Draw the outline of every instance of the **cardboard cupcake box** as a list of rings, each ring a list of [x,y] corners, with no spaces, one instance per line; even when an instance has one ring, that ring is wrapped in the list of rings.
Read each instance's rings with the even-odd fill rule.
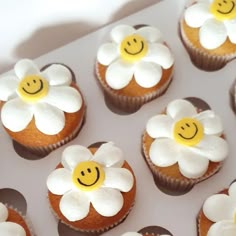
[[[50,153],[48,156],[34,160],[22,158],[14,150],[11,140],[1,125],[0,130],[0,148],[1,152],[0,179],[0,201],[8,201],[12,204],[18,200],[17,206],[30,220],[35,234],[40,236],[49,235],[71,236],[76,234],[57,221],[50,209],[47,197],[46,179],[60,161],[62,152],[68,145],[79,144],[87,147],[91,144],[102,141],[112,141],[123,150],[126,159],[132,167],[137,179],[137,189],[135,205],[126,220],[118,226],[104,234],[118,236],[128,231],[136,231],[150,225],[157,225],[165,228],[175,235],[197,235],[196,226],[196,217],[205,199],[209,196],[227,187],[235,179],[236,153],[236,147],[234,143],[236,127],[235,116],[230,104],[230,89],[236,77],[235,72],[235,60],[220,70],[212,72],[201,71],[193,65],[180,39],[178,31],[178,23],[186,1],[182,0],[175,1],[166,0],[112,24],[56,50],[37,58],[35,62],[41,67],[55,62],[67,65],[75,72],[77,82],[83,94],[87,107],[86,120],[78,136],[71,142]],[[165,194],[156,187],[153,177],[146,164],[141,151],[141,137],[148,119],[154,115],[162,112],[168,103],[175,99],[181,99],[188,97],[197,97],[206,101],[215,112],[221,117],[224,128],[224,133],[229,145],[229,155],[220,171],[209,179],[194,186],[192,190],[184,195],[176,196]],[[100,45],[108,40],[109,33],[113,27],[120,24],[137,25],[141,24],[152,25],[160,29],[165,40],[171,48],[175,58],[174,78],[164,95],[144,105],[136,113],[126,114],[119,114],[111,110],[104,100],[104,95],[95,78],[95,64],[97,51]],[[176,217],[179,213],[182,217]]]

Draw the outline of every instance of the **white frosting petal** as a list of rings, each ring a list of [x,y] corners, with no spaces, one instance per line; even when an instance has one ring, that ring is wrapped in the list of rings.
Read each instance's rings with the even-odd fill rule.
[[[8,216],[8,210],[6,206],[2,203],[0,201],[0,222],[3,222],[7,220]]]
[[[59,168],[55,170],[48,176],[47,181],[47,186],[51,193],[52,192],[54,194],[61,195],[65,194],[65,193],[73,188],[73,184],[71,180],[71,172],[67,169],[63,168]]]
[[[33,112],[30,105],[27,104],[18,98],[16,98],[9,101],[3,105],[1,112],[1,117],[3,125],[10,130],[14,132],[23,131],[21,130],[25,129],[32,119],[33,117]]]
[[[224,194],[215,194],[206,199],[206,200],[203,205],[203,211],[205,216],[210,220],[214,222],[215,222],[223,220],[232,220],[234,215],[235,207],[234,209],[234,204],[235,200],[229,197],[228,195]]]
[[[232,221],[234,220],[224,220],[216,223],[211,226],[207,234],[207,236],[235,236],[236,234],[236,224]]]
[[[164,41],[162,39],[162,35],[161,31],[157,28],[149,26],[144,26],[146,27],[142,27],[138,29],[137,29],[136,33],[139,35],[140,35],[149,42],[152,43],[156,42],[160,42]]]
[[[92,192],[92,194],[91,194],[88,192],[90,200],[92,204],[95,209],[100,215],[108,217],[116,215],[121,209],[123,205],[123,201],[124,202],[122,194],[118,190],[109,188],[99,188],[99,189]]]
[[[98,50],[97,57],[98,62],[102,64],[103,65],[107,66],[111,64],[119,55],[119,51],[118,46],[116,43],[105,43],[107,44],[103,44]]]
[[[192,148],[193,151],[209,159],[210,161],[217,162],[223,161],[227,156],[228,154],[228,145],[226,141],[222,138],[217,136],[205,135],[201,142],[196,146]]]
[[[192,150],[183,149],[180,154],[178,159],[179,169],[182,175],[188,178],[198,178],[204,175],[208,168],[209,160],[203,156],[198,155],[193,152],[190,151]]]
[[[23,227],[20,225],[16,223],[12,222],[4,222],[0,223],[0,235],[5,236],[26,236],[26,233]]]
[[[49,104],[58,108],[59,109],[68,113],[72,113],[76,112],[81,108],[82,104],[82,98],[79,92],[74,88],[67,86],[61,86],[57,87],[50,87],[50,89],[47,95],[43,100],[45,102]]]
[[[116,27],[112,29],[111,34],[111,39],[115,42],[119,44],[125,37],[131,35],[135,33],[136,31],[132,26],[126,25],[120,25],[116,26]]]
[[[0,80],[0,100],[5,101],[9,100],[9,99],[12,95],[16,93],[17,85],[18,87],[19,79],[17,77],[10,75],[3,77]]]
[[[150,147],[149,154],[150,158],[154,164],[160,167],[167,167],[172,165],[176,163],[178,159],[178,147],[174,141],[170,139],[161,139],[161,138],[153,141]]]
[[[127,232],[121,235],[122,236],[142,236],[142,234],[135,232]]]
[[[214,112],[210,110],[207,110],[197,114],[195,117],[197,119],[201,122],[204,128],[204,133],[208,135],[221,135],[223,131],[223,126],[220,117],[214,113]]]
[[[170,138],[172,135],[172,130],[173,120],[168,116],[163,114],[161,115],[157,115],[149,119],[146,125],[146,130],[149,136],[153,138],[168,137]]]
[[[61,162],[64,167],[70,170],[72,170],[81,162],[87,161],[92,159],[93,156],[89,149],[83,146],[77,145],[72,145],[70,146],[69,146],[65,149],[64,150],[62,154],[62,158]]]
[[[53,86],[58,85],[70,85],[72,81],[72,75],[69,69],[66,67],[60,64],[52,64],[42,72],[43,77],[45,77],[49,82],[49,84]]]
[[[137,83],[142,87],[146,88],[150,88],[158,84],[162,76],[162,71],[161,67],[157,64],[143,61],[141,61],[135,65],[135,67],[134,76]]]
[[[167,107],[166,112],[169,116],[176,120],[180,119],[184,117],[191,117],[197,114],[197,111],[195,107],[191,103],[186,100],[181,99],[177,99],[169,103]]]
[[[132,78],[134,71],[134,66],[132,63],[128,63],[122,60],[118,60],[109,65],[109,66],[106,71],[106,81],[111,88],[116,89],[121,89],[128,85]]]
[[[41,73],[40,72],[40,71],[37,66],[32,60],[27,59],[23,59],[19,61],[15,64],[14,69],[15,73],[19,79],[21,79],[27,75],[32,75]]]
[[[224,21],[225,26],[227,30],[227,34],[229,38],[232,43],[236,44],[236,20],[234,19],[232,20]]]
[[[229,192],[229,196],[235,199],[236,199],[236,182],[232,183],[228,191]],[[236,205],[236,200],[235,203]]]
[[[85,193],[78,191],[71,191],[62,196],[59,206],[62,213],[68,220],[73,222],[74,221],[80,220],[84,218],[88,215],[89,212],[90,202],[88,198]]]
[[[105,175],[105,179],[103,183],[103,186],[115,189],[117,189],[123,192],[127,192],[130,191],[133,186],[134,180],[132,173],[128,170],[124,168],[113,168],[109,167],[111,168],[104,168]]]
[[[122,167],[122,166],[124,162],[124,156],[122,150],[114,145],[115,144],[111,142],[107,142],[109,143],[102,144],[97,150],[94,155],[93,160],[93,161],[97,162],[106,167]]]
[[[220,21],[218,21],[214,19],[210,19],[206,21],[200,29],[199,34],[200,42],[203,47],[210,50],[213,49],[214,49],[220,46],[226,41],[227,37],[227,31],[225,25]]]
[[[57,108],[45,103],[38,103],[38,104],[34,106],[34,110],[35,122],[36,127],[43,133],[49,135],[53,135],[57,134],[64,128],[65,124],[65,117],[63,111],[62,111]]]
[[[190,27],[197,28],[201,27],[207,19],[211,18],[212,16],[209,11],[209,1],[207,4],[207,2],[205,3],[198,3],[193,5],[186,9],[184,16],[186,22]]]
[[[159,65],[164,69],[167,69],[171,67],[174,63],[174,59],[173,55],[169,49],[168,47],[163,44],[157,43],[153,43],[155,44],[149,44],[148,47],[148,52],[144,59],[146,61],[153,62]]]

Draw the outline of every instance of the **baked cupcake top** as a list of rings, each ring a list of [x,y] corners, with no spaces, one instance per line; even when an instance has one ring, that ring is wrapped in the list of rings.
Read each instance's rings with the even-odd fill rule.
[[[236,184],[235,182],[229,187],[228,191],[228,195],[223,193],[216,194],[209,197],[205,202],[203,206],[203,212],[206,217],[211,221],[215,223],[211,225],[211,226],[207,234],[209,236],[220,236],[224,235],[231,236],[235,236],[236,234]]]
[[[99,63],[107,67],[105,78],[107,83],[112,89],[118,90],[127,86],[134,76],[134,78],[138,85],[144,88],[150,88],[158,84],[162,76],[162,69],[168,69],[173,65],[174,59],[172,54],[167,46],[163,42],[161,32],[156,28],[149,26],[145,26],[138,29],[128,25],[119,25],[112,29],[110,35],[112,41],[104,44],[99,48],[97,55],[97,59]]]
[[[26,236],[26,233],[23,227],[20,225],[14,222],[7,221],[8,217],[8,210],[6,206],[2,203],[0,201],[0,235],[7,236]]]
[[[50,192],[57,195],[62,195],[59,206],[62,214],[71,222],[83,219],[88,215],[91,203],[96,211],[101,215],[107,217],[114,216],[120,211],[123,206],[124,201],[121,192],[129,192],[132,188],[134,184],[134,179],[132,174],[127,168],[122,168],[124,161],[123,152],[111,142],[109,142],[100,146],[93,155],[88,148],[78,145],[70,146],[63,151],[61,163],[63,167],[55,169],[48,177],[47,182],[47,186]]]
[[[225,43],[228,38],[232,44],[236,44],[236,0],[196,0],[193,5],[187,8],[184,14],[184,18],[187,25],[192,28],[199,28],[199,39],[201,46],[209,50],[217,48]]]
[[[24,130],[31,121],[35,118],[35,124],[38,130],[47,135],[54,135],[60,132],[65,127],[65,117],[64,112],[73,113],[79,110],[82,105],[82,98],[79,92],[74,88],[70,86],[72,79],[72,75],[68,68],[60,64],[53,64],[41,72],[34,62],[28,59],[23,59],[16,63],[14,70],[15,74],[5,76],[0,79],[0,100],[5,102],[1,111],[1,117],[3,125],[10,130],[14,132],[18,132]]]
[[[198,109],[191,104],[188,100],[178,99],[169,103],[166,109],[166,114],[159,114],[149,119],[146,126],[146,131],[150,137],[154,139],[150,147],[149,154],[150,158],[154,165],[161,167],[167,167],[178,163],[180,173],[187,178],[198,178],[204,175],[208,168],[209,162],[221,162],[228,156],[228,144],[222,136],[223,132],[222,124],[220,118],[212,110],[208,110],[198,113]]]

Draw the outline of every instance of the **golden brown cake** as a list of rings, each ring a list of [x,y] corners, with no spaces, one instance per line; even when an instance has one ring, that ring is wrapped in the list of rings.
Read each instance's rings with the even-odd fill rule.
[[[136,111],[144,104],[156,98],[164,93],[168,87],[172,79],[174,64],[174,59],[170,50],[162,39],[161,33],[157,28],[149,26],[144,26],[136,28],[128,25],[119,25],[111,30],[111,42],[104,43],[98,50],[96,65],[96,72],[97,78],[104,92],[106,100],[116,108],[126,112],[132,112]]]
[[[85,104],[80,90],[73,80],[73,75],[67,67],[61,64],[52,64],[40,71],[33,61],[26,59],[18,61],[14,68],[15,74],[5,76],[0,79],[0,99],[3,103],[1,110],[1,118],[4,128],[13,140],[25,147],[29,150],[37,154],[47,154],[51,151],[73,139],[78,133],[83,123],[85,115]]]
[[[235,182],[230,185],[229,189],[225,189],[216,194],[213,195],[207,198],[204,203],[203,206],[198,215],[197,222],[198,234],[199,236],[222,235],[232,236],[236,235],[236,223],[235,225],[236,219],[235,207],[236,201],[236,184]]]
[[[234,24],[236,17],[236,0],[229,1],[215,0],[205,0],[203,1],[197,0],[195,1],[191,1],[184,11],[183,16],[180,21],[180,34],[183,42],[186,47],[192,61],[198,68],[208,71],[212,71],[220,69],[236,57],[236,32]]]
[[[186,193],[196,184],[208,178],[218,172],[222,165],[223,161],[228,156],[228,145],[226,141],[223,137],[223,128],[220,118],[211,110],[200,111],[189,101],[182,99],[178,99],[169,103],[164,113],[159,114],[152,117],[148,121],[142,139],[142,146],[144,157],[153,175],[156,185],[163,191],[169,194],[177,195]]]
[[[136,190],[136,186],[134,174],[128,163],[124,161],[121,149],[117,148],[112,142],[105,143],[98,147],[92,147],[88,148],[78,145],[69,146],[64,151],[62,155],[62,161],[52,173],[48,177],[47,181],[48,193],[48,197],[50,205],[57,218],[70,227],[81,232],[98,233],[104,232],[116,226],[124,220],[128,215],[134,204]]]
[[[31,230],[27,224],[24,217],[16,210],[12,208],[7,206],[0,202],[0,235],[5,236],[31,236]]]

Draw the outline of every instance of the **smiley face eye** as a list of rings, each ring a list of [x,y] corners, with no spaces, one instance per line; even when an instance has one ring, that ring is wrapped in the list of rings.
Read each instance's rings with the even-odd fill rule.
[[[84,171],[81,171],[81,175],[84,176],[85,176]]]
[[[218,3],[218,6],[222,6],[222,4],[220,3]]]
[[[27,85],[30,86],[30,84],[31,83],[27,82]]]
[[[227,4],[227,1],[226,0],[222,1],[226,4]]]
[[[36,81],[37,80],[33,79],[33,82],[36,83]]]
[[[137,42],[137,41],[135,37],[133,40],[136,44]]]

